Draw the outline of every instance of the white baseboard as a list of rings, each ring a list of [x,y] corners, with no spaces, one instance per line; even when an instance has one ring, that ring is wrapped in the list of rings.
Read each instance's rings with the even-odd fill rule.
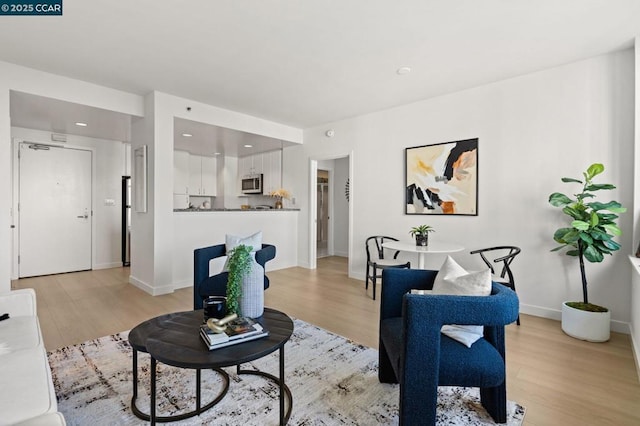
[[[637,338],[632,325],[630,325],[630,333],[632,349],[634,357],[634,359],[636,367],[636,371],[638,375],[638,379],[640,380],[640,342]]]
[[[152,286],[132,276],[129,276],[129,283],[151,295],[154,296],[172,293],[174,291],[173,286],[155,287]]]
[[[184,280],[186,281],[181,281],[173,285],[173,289],[176,290],[183,288],[192,287],[193,285],[193,280]]]
[[[119,267],[123,267],[122,262],[112,262],[110,263],[106,263],[94,265],[92,267],[93,270],[108,269]]]
[[[557,321],[561,321],[561,310],[557,309],[551,309],[534,305],[520,304],[520,313],[526,314],[544,318],[552,319]],[[622,321],[615,320],[611,320],[610,323],[611,327],[611,331],[626,334],[630,334],[630,324]]]

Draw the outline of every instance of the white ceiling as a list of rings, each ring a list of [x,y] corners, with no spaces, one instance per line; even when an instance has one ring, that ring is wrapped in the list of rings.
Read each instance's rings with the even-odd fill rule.
[[[3,16],[0,28],[0,60],[143,95],[156,90],[301,128],[309,127],[497,81],[632,46],[634,37],[640,34],[640,0],[406,0],[394,2],[386,0],[258,0],[228,1],[217,0],[163,1],[64,0],[63,17]],[[398,75],[395,71],[404,65],[413,68],[410,74]]]

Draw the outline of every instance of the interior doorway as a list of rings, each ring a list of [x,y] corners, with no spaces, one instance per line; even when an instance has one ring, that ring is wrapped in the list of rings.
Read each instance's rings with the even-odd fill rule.
[[[92,151],[27,142],[21,142],[19,146],[18,161],[18,225],[19,241],[18,274],[19,278],[92,269]]]
[[[349,183],[352,179],[352,154],[325,159],[313,159],[310,162],[311,180],[310,195],[309,248],[309,269],[315,269],[319,266],[316,259],[338,256],[347,258],[350,272],[350,265],[352,217],[352,205],[349,198]]]
[[[317,186],[317,230],[316,239],[317,249],[316,258],[325,257],[330,255],[329,248],[329,239],[332,235],[329,232],[329,219],[330,221],[329,210],[330,204],[329,189],[330,185],[329,180],[329,170],[318,169]]]

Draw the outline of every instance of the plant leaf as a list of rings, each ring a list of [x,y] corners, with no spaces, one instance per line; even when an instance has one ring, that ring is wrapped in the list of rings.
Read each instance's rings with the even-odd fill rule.
[[[616,251],[620,249],[621,247],[621,245],[616,242],[612,240],[608,240],[606,241],[602,241],[601,243],[610,250],[612,251]]]
[[[589,180],[596,176],[597,175],[603,172],[605,168],[604,168],[603,164],[599,163],[594,163],[587,169],[586,173],[589,179]]]
[[[578,183],[582,184],[583,182],[577,179],[564,177],[561,180],[566,183]]]
[[[584,251],[584,256],[588,261],[593,263],[597,263],[601,262],[604,258],[604,257],[600,251],[595,248],[596,247],[589,245]]]
[[[585,190],[590,191],[605,190],[609,190],[614,189],[617,187],[611,184],[591,184],[586,187]]]
[[[594,243],[594,241],[592,237],[587,233],[580,233],[579,235],[580,239],[590,245]]]
[[[572,200],[565,195],[561,193],[555,192],[557,193],[552,193],[549,197],[549,203],[555,207],[562,207],[572,203]]]
[[[590,226],[589,223],[586,222],[581,220],[574,220],[571,224],[573,228],[574,228],[580,231],[584,231],[588,230]]]
[[[605,224],[601,226],[604,228],[610,233],[616,236],[618,236],[622,235],[622,232],[618,226],[614,224]]]

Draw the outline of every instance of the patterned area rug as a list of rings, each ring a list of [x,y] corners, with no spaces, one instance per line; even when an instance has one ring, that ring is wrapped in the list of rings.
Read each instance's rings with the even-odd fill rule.
[[[377,351],[354,343],[340,336],[299,320],[295,320],[295,332],[285,348],[286,365],[285,376],[293,395],[293,408],[289,425],[398,425],[398,385],[380,384],[377,378]],[[59,407],[69,425],[137,425],[146,423],[133,415],[130,408],[132,385],[131,360],[132,352],[128,344],[127,331],[53,351],[49,356]],[[170,424],[189,425],[277,425],[279,416],[278,388],[270,381],[258,376],[249,375],[237,376],[234,368],[229,368],[230,385],[228,393],[219,404],[199,416]],[[438,396],[438,425],[488,425],[494,423],[480,404],[477,389],[442,387]],[[195,372],[158,364],[158,416],[191,410],[195,407]],[[147,385],[139,389],[138,408],[148,413],[149,358],[147,354],[139,354],[140,383]],[[210,371],[202,371],[202,401],[210,401],[222,386],[218,375]],[[278,375],[278,359],[277,352],[250,364],[244,364],[243,368],[255,368]],[[524,416],[524,407],[509,401],[509,425],[520,425]]]

